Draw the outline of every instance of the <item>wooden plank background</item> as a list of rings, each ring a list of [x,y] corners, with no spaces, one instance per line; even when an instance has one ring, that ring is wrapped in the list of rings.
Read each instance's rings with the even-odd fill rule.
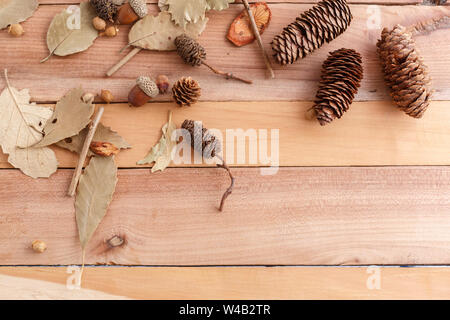
[[[103,121],[124,136],[134,147],[118,155],[119,181],[111,207],[88,247],[87,263],[108,266],[87,268],[82,292],[74,293],[64,287],[67,276],[65,268],[50,266],[80,264],[81,258],[72,200],[65,195],[77,157],[69,152],[55,148],[61,168],[51,179],[33,180],[10,168],[5,155],[0,154],[0,254],[0,292],[0,298],[106,298],[211,299],[234,298],[272,299],[407,298],[449,298],[450,228],[450,112],[448,108],[450,99],[450,31],[442,30],[415,39],[429,68],[436,91],[433,102],[422,120],[407,117],[393,106],[383,82],[375,46],[382,26],[391,27],[398,23],[406,25],[450,13],[450,6],[423,6],[419,0],[350,0],[354,19],[347,32],[306,59],[285,67],[275,66],[277,79],[268,81],[256,44],[237,49],[225,39],[228,26],[242,8],[242,4],[233,4],[226,12],[209,12],[210,23],[199,41],[206,47],[209,62],[218,67],[246,75],[256,82],[251,86],[224,80],[203,69],[186,66],[175,53],[142,52],[110,79],[104,76],[105,71],[123,56],[118,52],[127,42],[128,27],[121,25],[119,36],[113,39],[99,38],[89,50],[67,57],[53,57],[42,65],[38,61],[47,55],[45,34],[53,16],[77,0],[40,0],[41,5],[33,17],[23,23],[26,33],[22,38],[12,38],[4,31],[0,31],[0,66],[8,69],[13,87],[30,89],[33,101],[52,107],[70,88],[81,85],[89,92],[99,93],[101,89],[110,89],[115,97],[114,103],[107,106]],[[235,190],[221,215],[216,211],[221,194],[229,183],[226,174],[217,168],[199,168],[193,164],[176,165],[162,173],[150,174],[148,168],[137,168],[136,163],[159,138],[168,110],[174,110],[174,120],[178,125],[186,118],[202,120],[207,127],[218,129],[225,135],[225,129],[280,129],[279,158],[281,167],[275,175],[261,176],[261,162],[249,163],[248,154],[244,164],[228,159],[237,178]],[[311,105],[320,75],[320,67],[328,52],[343,47],[354,48],[363,54],[365,77],[355,102],[345,117],[324,128],[304,119],[304,113]],[[124,103],[135,78],[141,74],[167,74],[173,82],[182,76],[193,76],[203,87],[202,102],[190,108],[180,109],[165,95],[139,109],[130,108]],[[270,51],[270,40],[301,12],[311,7],[315,0],[269,0],[274,19],[262,39]],[[365,267],[338,267],[344,265],[438,265],[442,267],[382,268],[382,290],[368,290],[365,284],[368,276]],[[29,248],[34,239],[46,240],[48,250],[39,256]],[[115,235],[125,239],[123,247],[110,248],[106,242]],[[380,24],[373,26],[368,22],[378,9],[381,15]],[[148,1],[151,14],[157,13],[156,0]],[[111,267],[116,264],[148,267]],[[255,265],[290,266],[266,268]],[[231,147],[230,141],[225,140],[225,150]]]
[[[66,286],[69,275],[64,267],[36,267],[30,268],[15,267],[11,268],[0,268],[0,299],[7,299],[130,299],[226,299],[432,299],[439,298],[447,300],[450,296],[450,269],[443,267],[417,267],[411,268],[385,267],[379,268],[380,282],[380,289],[369,289],[367,285],[369,275],[367,267],[274,267],[270,268],[260,267],[254,268],[244,267],[222,268],[153,268],[137,267],[133,268],[115,267],[94,267],[86,268],[83,277],[83,288],[78,290],[68,290]]]
[[[371,167],[365,168],[283,168],[274,176],[261,176],[259,169],[235,169],[236,187],[221,215],[217,210],[221,194],[227,188],[228,178],[223,170],[202,168],[170,169],[163,173],[150,175],[147,170],[120,170],[116,192],[107,214],[88,246],[86,260],[88,264],[149,265],[327,265],[396,264],[450,264],[450,234],[450,169],[446,167]],[[73,200],[65,195],[73,170],[61,170],[48,180],[32,180],[13,170],[3,170],[1,174],[2,214],[3,220],[0,224],[0,259],[2,265],[51,265],[80,263],[81,256],[74,216]],[[40,256],[29,249],[29,245],[35,238],[44,240],[50,248]],[[122,247],[110,249],[106,242],[114,236],[122,237],[126,241]]]

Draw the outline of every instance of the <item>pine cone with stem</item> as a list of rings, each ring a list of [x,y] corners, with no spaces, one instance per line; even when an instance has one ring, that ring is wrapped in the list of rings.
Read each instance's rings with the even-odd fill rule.
[[[282,33],[276,36],[272,42],[272,48],[276,59],[281,65],[291,64],[300,58],[301,59],[319,48],[325,43],[333,40],[345,31],[350,24],[352,19],[352,14],[345,0],[325,0],[320,2],[309,10],[303,13],[292,23],[285,28]]]
[[[190,106],[198,101],[198,100],[201,95],[201,89],[197,81],[196,81],[190,77],[183,77],[174,84],[172,88],[173,97],[175,102],[181,106]]]
[[[378,52],[385,77],[384,78],[386,85],[389,87],[391,96],[397,106],[411,117],[418,118],[422,117],[430,103],[433,91],[431,87],[431,80],[429,76],[427,67],[424,63],[422,58],[416,48],[415,42],[411,30],[401,25],[397,25],[391,30],[384,28],[381,35],[381,39],[377,42]]]
[[[179,36],[175,39],[175,43],[177,50],[177,52],[186,64],[193,66],[200,66],[206,57],[206,50],[198,43],[190,37],[184,34],[184,35]]]
[[[181,127],[189,132],[191,145],[194,150],[203,155],[204,158],[211,159],[216,157],[223,162],[221,164],[217,164],[218,167],[226,170],[231,180],[230,185],[224,193],[222,197],[220,202],[219,211],[222,211],[226,200],[232,192],[233,190],[235,180],[231,171],[228,166],[219,154],[222,150],[222,144],[219,138],[207,129],[203,127],[201,122],[197,121],[189,120],[185,120]]]
[[[331,122],[336,118],[341,118],[349,108],[360,85],[363,75],[362,59],[360,54],[354,50],[342,48],[338,50],[331,52],[322,67],[322,74],[318,90],[313,108],[317,119],[322,126]]]
[[[213,158],[222,151],[222,145],[220,140],[212,133],[207,129],[203,127],[201,122],[192,120],[185,120],[181,127],[189,132],[191,144],[192,148],[205,157],[209,159]]]
[[[93,6],[96,12],[99,17],[106,21],[114,22],[115,19],[117,15],[118,9],[118,8],[114,3],[112,0],[90,0],[91,5]]]

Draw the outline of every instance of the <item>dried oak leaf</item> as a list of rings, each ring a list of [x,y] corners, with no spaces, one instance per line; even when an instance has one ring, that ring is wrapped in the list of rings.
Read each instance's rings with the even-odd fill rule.
[[[87,126],[94,111],[94,107],[92,103],[85,103],[82,99],[84,93],[81,87],[70,90],[56,105],[52,116],[44,127],[43,131],[45,135],[43,139],[33,147],[41,147],[50,145],[69,137],[76,135],[84,128]]]
[[[90,4],[89,2],[82,2],[79,8],[76,6],[70,6],[54,17],[47,32],[47,45],[50,52],[49,56],[40,61],[44,62],[49,59],[52,55],[65,56],[84,51],[90,47],[98,36],[98,31],[93,27],[92,20],[96,15],[95,10]]]
[[[90,161],[79,181],[75,202],[76,218],[81,246],[83,251],[103,218],[112,199],[118,179],[117,178],[117,167],[113,157],[93,157]]]
[[[168,2],[168,0],[159,0],[158,2],[158,6],[160,9],[160,11],[168,11],[169,7]]]
[[[246,10],[244,9],[235,19],[231,25],[228,32],[227,37],[232,43],[239,47],[248,44],[252,42],[256,39],[252,30],[251,24]],[[250,5],[250,7],[260,34],[264,34],[263,33],[269,24],[271,19],[271,12],[268,6],[265,2],[261,2]]]
[[[229,3],[233,3],[235,0],[186,0],[182,1],[176,0],[166,0],[164,5],[169,6],[167,10],[171,15],[174,22],[184,28],[191,23],[196,23],[201,20],[205,19],[205,14],[207,10],[221,10],[225,9],[229,7]]]
[[[230,3],[234,3],[236,1],[234,0],[207,0],[207,10],[215,10],[220,11],[228,8]]]
[[[170,51],[176,49],[174,42],[174,39],[180,35],[186,34],[195,39],[202,33],[206,26],[208,19],[206,18],[199,20],[198,22],[189,24],[185,30],[179,26],[175,25],[171,20],[170,12],[160,12],[158,16],[147,15],[147,16],[134,24],[129,33],[129,45],[149,50]]]
[[[159,170],[162,171],[169,165],[173,158],[173,150],[177,143],[172,136],[176,130],[176,126],[172,123],[172,114],[170,111],[168,122],[163,126],[162,131],[162,136],[159,142],[153,147],[145,158],[137,162],[138,165],[142,165],[149,164],[155,162],[154,166],[152,167],[151,172],[153,173]]]
[[[37,143],[43,138],[43,129],[48,119],[52,116],[53,112],[50,108],[42,107],[30,103],[30,97],[28,89],[18,90],[9,86],[9,81],[7,81],[7,88],[0,94],[0,144],[4,153],[9,155],[8,162],[16,168],[18,168],[25,174],[33,178],[48,177],[56,171],[58,163],[55,154],[51,149],[46,147],[40,148],[24,148],[30,145]]]
[[[6,27],[9,25],[18,23],[24,21],[33,15],[38,6],[38,0],[0,0],[0,30]]]
[[[121,137],[118,133],[114,131],[109,127],[104,126],[101,122],[99,124],[94,135],[93,141],[99,141],[111,143],[120,149],[126,149],[131,148],[131,145]],[[58,146],[79,154],[81,151],[89,129],[90,128],[86,127],[78,135],[59,141],[56,145]],[[94,155],[90,151],[88,155],[89,156]]]

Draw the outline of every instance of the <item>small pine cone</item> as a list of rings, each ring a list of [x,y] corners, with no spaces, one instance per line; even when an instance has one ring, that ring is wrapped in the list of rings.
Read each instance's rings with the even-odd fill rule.
[[[201,89],[199,85],[195,80],[190,77],[183,77],[174,84],[172,88],[173,97],[176,103],[182,106],[190,106],[198,101],[198,100],[201,95]]]
[[[360,85],[363,75],[362,59],[360,54],[354,50],[342,48],[338,50],[331,52],[329,56],[325,61],[322,67],[322,74],[318,90],[313,108],[315,110],[317,119],[322,126],[333,121],[336,118],[341,118],[344,113],[348,110]]]
[[[213,158],[222,151],[222,145],[220,140],[212,133],[207,129],[203,127],[200,121],[189,120],[185,120],[181,127],[189,132],[191,144],[192,148],[201,154],[206,158]]]
[[[424,63],[422,58],[416,49],[416,45],[411,33],[404,26],[398,25],[391,30],[384,28],[381,35],[381,39],[377,42],[378,52],[385,77],[384,78],[386,85],[389,87],[391,96],[397,106],[410,116],[417,118],[421,118],[425,112],[429,105],[433,91],[431,87],[431,82],[426,65]]]
[[[106,21],[114,22],[115,19],[118,11],[118,7],[116,6],[112,0],[90,0],[91,5],[93,6],[96,11],[97,15],[101,18]]]
[[[199,66],[206,57],[206,52],[204,48],[192,38],[186,35],[182,35],[175,38],[175,43],[177,50],[178,55],[183,59],[185,63],[194,66]]]
[[[272,42],[272,48],[276,59],[281,65],[291,64],[300,58],[301,59],[320,47],[326,42],[330,42],[344,32],[350,24],[352,19],[352,14],[345,0],[323,0],[309,10],[303,13],[292,23],[284,28],[283,32],[275,37]]]

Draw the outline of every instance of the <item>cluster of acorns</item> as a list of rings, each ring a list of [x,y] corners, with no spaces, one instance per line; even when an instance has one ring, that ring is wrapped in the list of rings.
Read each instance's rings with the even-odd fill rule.
[[[169,89],[169,80],[167,76],[163,75],[159,75],[154,82],[149,76],[141,76],[137,78],[135,86],[131,90],[128,96],[128,101],[131,106],[138,107],[142,106],[160,94],[165,94]],[[190,77],[183,77],[176,82],[172,87],[173,100],[180,106],[190,106],[198,101],[201,94],[201,89],[197,81],[196,81]]]
[[[97,15],[92,22],[95,29],[102,32],[101,34],[110,37],[116,36],[118,32],[116,25],[121,24],[126,25],[131,24],[144,17],[148,14],[148,11],[145,0],[130,0],[124,4],[124,1],[104,0],[90,0],[91,5],[93,6],[97,14]]]

